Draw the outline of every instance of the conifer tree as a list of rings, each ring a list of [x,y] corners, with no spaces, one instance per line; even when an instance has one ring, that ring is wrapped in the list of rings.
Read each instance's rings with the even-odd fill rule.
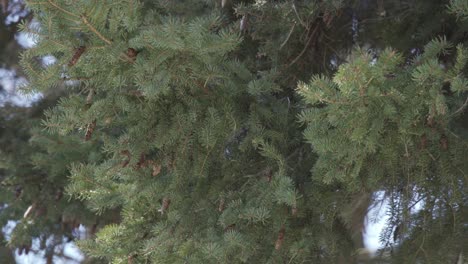
[[[305,136],[319,156],[312,174],[320,180],[327,183],[338,182],[351,192],[359,190],[385,190],[390,198],[391,216],[390,227],[384,234],[385,241],[396,246],[401,252],[397,251],[398,262],[412,263],[419,259],[443,263],[449,256],[455,261],[466,243],[466,213],[463,208],[466,202],[467,147],[467,138],[457,119],[466,106],[466,92],[468,88],[464,72],[468,50],[462,46],[457,46],[453,63],[441,64],[437,56],[449,51],[450,45],[443,39],[437,39],[426,45],[423,55],[406,64],[398,53],[389,49],[382,52],[375,61],[368,52],[358,51],[348,64],[342,65],[332,80],[326,77],[315,76],[309,84],[300,84],[299,90],[309,104],[322,106],[304,111],[301,119],[308,124]],[[418,212],[410,210],[417,205],[421,207]],[[424,252],[424,247],[431,248],[431,252]],[[440,234],[446,242],[441,245]]]
[[[67,183],[67,166],[72,162],[85,160],[95,147],[90,145],[77,148],[77,139],[71,138],[62,138],[46,133],[39,127],[44,109],[55,104],[57,95],[49,94],[40,102],[29,108],[8,105],[3,107],[1,112],[0,169],[1,184],[0,189],[2,205],[0,213],[0,223],[3,227],[11,220],[16,221],[16,226],[8,236],[8,247],[11,251],[10,254],[16,251],[20,255],[43,250],[44,256],[48,263],[53,263],[57,257],[62,257],[64,253],[59,250],[64,240],[69,241],[75,238],[77,230],[80,224],[88,226],[90,234],[94,226],[98,225],[97,217],[84,207],[79,201],[67,199],[64,193],[64,189]],[[33,239],[37,240],[39,246],[33,246]],[[100,222],[105,224],[106,218],[101,217]],[[6,264],[14,261],[9,261],[2,257]],[[57,151],[58,147],[62,151]]]
[[[83,202],[95,216],[79,220],[90,229],[97,218],[105,220],[95,237],[78,243],[87,256],[106,262],[123,263],[357,263],[367,258],[361,237],[368,207],[378,203],[372,194],[383,190],[390,201],[390,221],[382,237],[386,243],[379,260],[400,263],[456,261],[466,255],[466,211],[466,79],[466,6],[464,1],[419,1],[286,1],[165,1],[107,0],[103,1],[29,0],[28,4],[41,26],[22,28],[38,38],[38,46],[22,54],[22,64],[31,81],[30,91],[67,90],[56,106],[46,111],[43,125],[51,135],[32,138],[38,144],[31,162],[44,171],[50,180],[57,179],[70,198]],[[71,202],[54,215],[88,212]],[[52,54],[58,61],[47,68],[37,64],[37,58]],[[385,30],[389,20],[399,22],[390,30]],[[442,24],[429,23],[434,17],[444,19]],[[417,203],[422,209],[416,212],[412,209]],[[435,9],[437,13],[433,18],[427,15]],[[46,211],[47,218],[55,213]],[[385,46],[395,46],[400,52]]]
[[[18,64],[18,56],[22,49],[15,36],[18,32],[18,26],[21,22],[30,18],[30,14],[24,7],[25,3],[22,1],[12,1],[4,0],[0,2],[0,68],[13,69],[20,75],[21,69]]]

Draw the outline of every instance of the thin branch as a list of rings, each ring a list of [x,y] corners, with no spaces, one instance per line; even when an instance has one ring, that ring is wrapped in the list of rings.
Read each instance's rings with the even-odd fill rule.
[[[213,147],[209,149],[208,152],[205,157],[203,163],[199,174],[202,175],[205,165],[206,162],[210,154],[213,149]]]
[[[426,150],[428,154],[432,159],[434,161],[436,161],[436,159],[430,152]]]
[[[426,255],[423,248],[425,242],[426,234],[424,234],[422,240],[422,241],[419,247],[414,256],[415,260],[416,259],[420,251],[421,251]]]
[[[62,12],[68,15],[76,18],[80,18],[85,25],[102,40],[107,44],[109,45],[113,42],[103,36],[88,20],[84,15],[80,16],[77,15],[61,7],[51,0],[47,0],[49,4],[53,6]]]
[[[409,205],[408,210],[410,210],[421,201],[425,198],[427,197],[422,196],[424,197],[422,197],[416,201],[410,206]]]
[[[463,105],[453,113],[449,116],[451,116],[455,115],[462,111],[463,111],[463,110],[468,104],[468,97],[467,97]]]
[[[84,24],[87,25],[90,30],[94,33],[102,40],[107,44],[109,45],[113,42],[103,36],[97,29],[92,26],[84,15],[80,17],[81,18]]]
[[[279,50],[280,49],[281,50],[285,45],[287,43],[291,36],[293,31],[294,31],[296,24],[296,23],[295,21],[289,32],[286,38],[280,46]]]
[[[76,18],[81,18],[78,15],[74,14],[71,12],[64,9],[55,3],[51,0],[48,0],[49,5],[50,4],[62,12]]]
[[[316,33],[319,27],[318,23],[316,27],[315,27],[308,40],[302,51],[300,53],[287,67],[289,67],[296,63],[300,58],[305,53]]]
[[[298,19],[301,24],[302,25],[306,28],[309,29],[307,24],[301,19],[299,14],[294,3],[292,4],[292,8]]]

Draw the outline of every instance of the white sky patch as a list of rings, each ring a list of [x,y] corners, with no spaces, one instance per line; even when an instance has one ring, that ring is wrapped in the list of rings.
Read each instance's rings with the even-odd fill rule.
[[[0,86],[5,90],[5,94],[0,94],[0,107],[6,103],[11,103],[18,106],[25,107],[29,107],[35,102],[39,100],[43,97],[41,93],[31,93],[25,94],[19,89],[23,86],[27,86],[28,82],[26,78],[16,76],[15,70],[4,69],[0,68]],[[22,47],[26,49],[34,47],[36,45],[36,41],[34,35],[23,32],[20,32],[15,35],[16,40]],[[50,56],[44,56],[42,59],[44,66],[53,65],[56,61],[56,57]],[[34,21],[30,23],[30,27],[35,28],[39,28],[39,22],[32,20]]]
[[[32,246],[30,251],[27,255],[23,252],[20,256],[19,254],[19,250],[15,250],[15,259],[18,264],[37,264],[46,264],[46,260],[42,258],[42,252],[35,252],[39,247],[39,243],[41,242],[37,239],[33,239]]]
[[[31,48],[35,46],[36,44],[35,38],[30,34],[22,32],[18,33],[17,33],[15,37],[17,42],[24,48]]]
[[[17,89],[27,84],[27,80],[23,77],[17,77],[15,71],[0,68],[0,86],[4,89],[3,93],[4,94],[0,93],[0,107],[6,103],[11,103],[18,106],[27,107],[31,106],[31,104],[41,99],[43,94],[37,93],[26,94]]]
[[[364,237],[364,243],[366,248],[373,254],[374,254],[380,249],[384,247],[380,240],[382,232],[388,223],[389,219],[388,213],[390,210],[389,204],[389,200],[385,198],[385,194],[382,190],[374,194],[375,196],[374,200],[382,202],[370,209],[366,217],[366,223]],[[413,198],[416,201],[412,204],[410,210],[411,214],[415,214],[419,212],[424,206],[424,202],[422,198],[417,195]],[[397,242],[393,241],[395,243]]]
[[[84,256],[78,248],[74,243],[66,243],[63,250],[64,254],[76,260],[77,260],[78,263],[84,260],[85,258]]]
[[[62,253],[64,257],[54,257],[53,262],[55,264],[78,264],[82,262],[85,258],[74,242],[68,242],[66,237],[61,237],[61,244],[58,244],[55,248],[55,253]],[[31,249],[27,255],[23,252],[20,256],[18,248],[14,252],[14,256],[17,264],[46,264],[45,255],[45,250],[40,250],[40,240],[36,238],[32,240]],[[17,225],[19,221],[13,221],[9,220],[6,225],[2,227],[1,231],[7,241],[11,239],[11,235],[14,229]],[[73,233],[76,239],[81,239],[86,238],[87,231],[84,226],[80,225],[79,227],[75,229]],[[51,236],[46,241],[46,246],[54,242]]]
[[[55,64],[57,60],[54,56],[50,55],[48,55],[43,57],[42,58],[42,62],[44,66],[49,66]]]
[[[411,211],[410,209],[411,214],[415,214],[417,213],[424,207],[425,203],[419,196],[418,194],[415,199],[417,199],[417,203],[416,201],[411,207]]]
[[[64,257],[54,256],[53,259],[53,264],[79,264],[84,260],[84,256],[77,247],[74,242],[67,242],[67,238],[62,238],[62,244],[57,245],[55,248],[55,253],[62,253]],[[37,238],[33,240],[31,249],[28,254],[23,253],[19,256],[19,250],[15,250],[14,255],[17,264],[46,264],[45,254],[45,250],[40,250],[40,240]],[[46,246],[53,242],[53,241],[50,237],[47,241]]]
[[[10,239],[10,235],[13,230],[15,227],[17,223],[17,221],[15,221],[9,220],[6,225],[2,228],[2,231],[4,235],[6,240],[8,240]]]
[[[373,207],[368,213],[366,217],[366,223],[364,237],[364,243],[366,248],[373,254],[379,249],[383,247],[380,240],[380,235],[388,221],[389,217],[387,213],[389,209],[388,201],[384,200],[381,204]],[[380,191],[375,194],[375,200],[381,201],[384,197],[384,192]]]
[[[7,1],[7,10],[9,14],[6,18],[5,21],[6,25],[10,25],[11,23],[15,23],[19,21],[19,19],[24,17],[28,14],[28,10],[24,8],[24,2],[21,0],[11,0]]]
[[[0,107],[6,103],[10,103],[18,106],[25,107],[29,107],[35,102],[41,99],[44,96],[40,93],[23,93],[20,88],[25,86],[29,83],[26,78],[16,76],[15,70],[4,69],[0,68],[0,86],[3,87],[5,93],[3,94],[0,93]],[[34,47],[37,44],[35,36],[32,34],[21,32],[15,35],[16,40],[22,47],[26,49]],[[54,64],[57,60],[54,56],[50,55],[45,56],[41,59],[44,66],[46,67]],[[37,21],[33,20],[29,25],[29,27],[39,31],[40,25]]]
[[[33,34],[24,32],[20,32],[15,35],[15,37],[16,41],[24,48],[26,49],[34,47],[37,43],[37,36]],[[35,31],[39,31],[40,29],[40,25],[38,21],[34,19],[28,24],[28,27],[35,30]]]

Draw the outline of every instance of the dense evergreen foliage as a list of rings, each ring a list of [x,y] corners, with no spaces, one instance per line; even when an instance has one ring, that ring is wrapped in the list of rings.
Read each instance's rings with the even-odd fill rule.
[[[462,263],[468,254],[467,223],[468,123],[467,116],[468,6],[464,0],[444,1],[347,1],[343,0],[311,1],[168,1],[104,0],[100,1],[28,0],[27,4],[40,24],[23,24],[23,30],[37,37],[37,46],[23,53],[21,62],[31,84],[24,90],[46,92],[44,105],[56,105],[43,112],[41,105],[34,107],[35,115],[24,115],[16,121],[15,116],[4,114],[2,132],[2,189],[2,203],[9,205],[0,212],[2,224],[11,219],[20,220],[9,242],[10,247],[28,251],[33,238],[43,239],[45,248],[54,255],[47,238],[66,236],[74,240],[73,231],[81,223],[90,230],[88,239],[77,242],[89,262],[120,263],[359,263],[367,261],[381,263]],[[381,237],[384,247],[374,256],[370,256],[363,245],[363,231],[368,209],[381,204],[376,192],[384,192],[389,206],[389,221]],[[58,60],[52,65],[40,64],[40,58],[52,55]]]

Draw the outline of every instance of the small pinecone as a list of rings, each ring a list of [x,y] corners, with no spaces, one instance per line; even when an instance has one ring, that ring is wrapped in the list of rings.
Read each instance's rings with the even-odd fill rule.
[[[92,123],[88,124],[85,135],[85,141],[89,141],[91,138],[96,126],[96,121],[95,119]]]
[[[278,237],[275,244],[275,248],[276,250],[280,250],[282,246],[284,239],[285,233],[285,229],[283,225],[279,232]]]
[[[121,154],[127,157],[128,158],[124,160],[121,165],[122,165],[122,168],[125,168],[129,163],[131,159],[131,155],[129,151],[128,150],[124,150],[120,152],[122,153]]]
[[[328,12],[325,12],[322,18],[323,21],[327,28],[330,28],[332,22],[334,17],[331,13],[327,11]]]
[[[131,63],[133,63],[137,60],[136,59],[138,53],[135,49],[131,48],[128,48],[126,52],[126,54],[131,61]]]
[[[225,199],[223,198],[221,198],[219,203],[218,210],[219,212],[223,212],[225,208]]]
[[[160,171],[161,173],[161,168],[162,168],[160,164],[154,163],[153,162],[152,168],[153,172],[152,170],[152,176],[156,176],[159,175]]]
[[[164,199],[163,197],[163,199],[161,207],[158,211],[162,214],[164,214],[168,209],[171,201],[170,200],[170,199],[165,197]]]
[[[24,245],[23,248],[26,255],[28,255],[30,250],[30,246],[26,245]]]
[[[429,116],[428,116],[426,125],[431,128],[434,127],[435,123],[434,117],[431,115]]]
[[[443,150],[447,150],[448,148],[448,140],[446,136],[444,135],[442,135],[440,139],[440,146]]]
[[[298,212],[298,210],[296,206],[293,206],[291,212],[293,216],[296,216]]]
[[[88,107],[91,106],[93,99],[94,93],[95,95],[94,89],[90,89],[86,99],[86,104]]]
[[[81,46],[77,48],[75,48],[74,53],[71,59],[68,64],[69,67],[71,67],[75,65],[78,61],[84,52],[85,52],[86,48],[85,46]]]
[[[236,224],[231,224],[227,226],[224,230],[224,232],[228,232],[229,231],[234,230],[234,229],[236,226]]]
[[[146,159],[146,155],[143,153],[141,153],[140,156],[140,158],[137,164],[136,163],[136,168],[139,169],[143,167],[146,167],[147,164]]]
[[[35,217],[39,217],[45,215],[46,215],[47,211],[47,207],[43,205],[38,205],[40,206],[37,206],[35,211],[34,213]]]
[[[243,15],[245,16],[242,16],[240,23],[240,31],[243,32],[247,31],[248,27],[248,19],[247,15]]]
[[[91,227],[89,231],[89,233],[93,236],[96,234],[98,223],[94,223]]]
[[[267,182],[271,183],[269,182],[271,182],[273,177],[273,173],[271,169],[269,168],[264,172],[264,176],[266,177]]]
[[[59,189],[56,193],[55,198],[56,201],[59,201],[63,196],[63,191]]]
[[[428,140],[426,135],[424,133],[421,137],[420,144],[420,149],[422,150],[426,149]]]
[[[17,199],[21,196],[22,192],[22,190],[23,190],[21,186],[17,186],[15,189],[15,198]]]

